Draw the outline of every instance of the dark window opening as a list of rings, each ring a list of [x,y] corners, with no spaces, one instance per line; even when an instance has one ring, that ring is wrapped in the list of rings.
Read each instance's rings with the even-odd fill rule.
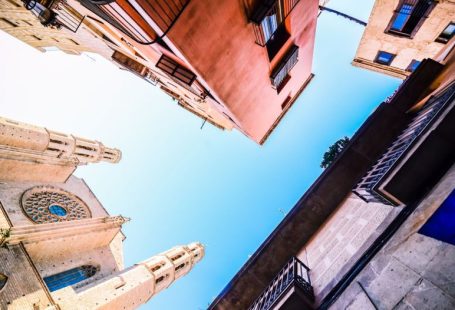
[[[2,21],[8,24],[13,27],[17,27],[19,26],[15,23],[5,18],[0,18]]]
[[[288,73],[285,78],[283,80],[279,85],[277,88],[277,93],[280,93],[287,83],[290,81],[291,77]]]
[[[166,55],[162,55],[158,62],[156,66],[165,72],[174,77],[180,81],[188,85],[192,84],[196,78],[195,74],[186,68],[182,66]]]
[[[0,273],[0,292],[3,289],[6,284],[8,280],[8,277],[5,275]]]
[[[390,65],[396,55],[383,51],[379,51],[375,59],[375,62],[381,64],[386,65]]]
[[[283,102],[281,106],[282,110],[285,110],[288,106],[291,100],[291,96],[287,96],[285,100]]]
[[[30,36],[40,41],[43,40],[41,38],[35,35],[32,35]]]
[[[451,22],[441,33],[436,39],[436,42],[442,43],[446,43],[449,42],[454,35],[455,33],[455,23]]]

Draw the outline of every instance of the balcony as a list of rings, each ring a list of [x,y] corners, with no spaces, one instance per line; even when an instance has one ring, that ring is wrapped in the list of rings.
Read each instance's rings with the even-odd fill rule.
[[[284,23],[287,17],[291,12],[300,0],[264,0],[259,3],[250,17],[250,19],[253,23],[253,28],[255,35],[257,44],[264,47],[265,46],[274,45],[274,46],[278,45],[282,46],[289,36],[285,28]]]
[[[292,310],[300,310],[313,309],[312,304],[314,300],[314,295],[309,276],[309,268],[302,263],[298,258],[292,257],[290,261],[283,267],[269,285],[263,292],[253,303],[248,310],[267,310],[271,309]]]
[[[455,139],[453,135],[455,131],[455,83],[454,83],[439,94],[430,98],[408,126],[361,180],[353,191],[358,196],[367,202],[376,202],[394,206],[406,204],[425,192],[425,188],[431,188],[430,184],[439,173],[446,170],[452,165],[455,154]]]
[[[184,10],[189,2],[189,0],[139,0],[135,1],[121,0],[80,0],[81,4],[95,14],[125,34],[133,40],[140,44],[150,44],[158,42],[170,30]]]
[[[23,2],[26,9],[31,11],[39,20],[41,24],[47,27],[53,27],[58,29],[63,27],[73,32],[77,31],[82,23],[84,17],[73,8],[64,1],[44,1],[27,0]]]
[[[293,44],[286,54],[277,66],[272,72],[270,77],[272,85],[279,91],[283,88],[285,82],[288,81],[289,73],[293,67],[294,67],[298,60],[298,52],[299,48]]]
[[[148,68],[142,64],[135,60],[117,51],[112,54],[112,60],[118,64],[123,68],[128,71],[129,71],[145,80],[153,85],[157,84],[158,79],[152,71]]]

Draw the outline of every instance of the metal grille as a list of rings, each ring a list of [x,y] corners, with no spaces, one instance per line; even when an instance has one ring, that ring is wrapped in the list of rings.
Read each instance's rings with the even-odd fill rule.
[[[256,43],[261,46],[265,46],[270,39],[274,38],[274,37],[282,24],[300,0],[265,0],[260,3],[253,13],[250,19],[253,23],[253,28],[256,39]]]
[[[290,261],[284,266],[270,284],[263,292],[253,303],[249,308],[249,310],[266,310],[271,309],[273,305],[277,302],[282,294],[292,285],[297,285],[303,290],[306,296],[310,301],[314,301],[314,295],[309,276],[309,268],[296,257],[292,257]]]
[[[272,85],[273,85],[278,89],[288,75],[290,71],[298,61],[298,50],[299,50],[297,46],[293,45],[289,50],[288,52],[283,58],[277,67],[272,73],[270,77]]]
[[[79,28],[83,21],[84,17],[78,12],[70,6],[69,6],[65,0],[61,0],[56,2],[55,6],[50,8],[57,14],[56,19],[59,24],[73,32],[76,32]]]
[[[164,55],[163,54],[156,65],[156,66],[165,72],[174,77],[180,81],[188,85],[191,85],[196,78],[196,76],[194,73],[175,62],[174,60],[167,56]]]
[[[357,185],[353,192],[361,198],[368,202],[378,202],[394,206],[397,202],[392,202],[375,190],[379,186],[387,172],[391,170],[410,148],[415,140],[417,140],[428,127],[432,120],[435,119],[439,112],[453,100],[455,96],[455,82],[439,96],[430,98],[423,109],[422,109],[408,126],[376,163],[361,181]]]

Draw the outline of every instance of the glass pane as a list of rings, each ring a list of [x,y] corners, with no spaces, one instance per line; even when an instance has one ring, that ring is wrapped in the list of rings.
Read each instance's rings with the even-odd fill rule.
[[[393,23],[391,27],[391,29],[395,30],[400,31],[402,30],[408,18],[412,11],[413,7],[412,5],[408,4],[403,4],[401,8],[397,14]]]
[[[382,51],[381,50],[378,54],[376,61],[377,62],[383,64],[388,65],[392,62],[394,55],[390,53]]]
[[[3,274],[0,273],[0,290],[5,286],[7,281],[8,277]]]
[[[442,36],[446,37],[450,39],[453,35],[455,31],[455,24],[450,24],[450,25],[446,27],[442,34]]]
[[[62,207],[58,205],[51,205],[49,208],[49,212],[52,214],[59,216],[65,216],[67,215],[67,211]]]
[[[83,266],[71,269],[54,275],[43,278],[44,281],[48,287],[51,292],[80,282],[93,276],[96,272],[96,267],[92,266]]]

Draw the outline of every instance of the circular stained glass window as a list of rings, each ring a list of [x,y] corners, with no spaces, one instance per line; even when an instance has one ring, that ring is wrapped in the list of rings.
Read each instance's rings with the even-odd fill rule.
[[[62,217],[67,215],[67,211],[62,207],[54,204],[49,207],[49,211],[50,213],[55,215],[60,216]]]
[[[25,191],[22,197],[22,207],[26,215],[33,221],[38,224],[45,223],[49,223],[67,221],[91,218],[91,214],[89,209],[85,203],[78,197],[62,189],[50,186],[37,186]]]

